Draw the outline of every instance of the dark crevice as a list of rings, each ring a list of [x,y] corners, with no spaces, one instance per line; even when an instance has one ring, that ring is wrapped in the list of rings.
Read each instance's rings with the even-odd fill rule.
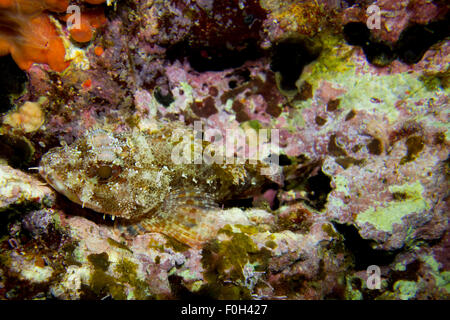
[[[257,60],[263,56],[262,51],[257,45],[256,41],[249,40],[242,45],[242,49],[228,49],[224,47],[192,47],[186,42],[179,43],[168,48],[166,55],[170,61],[178,60],[182,60],[186,57],[192,68],[197,72],[216,71],[222,71],[226,69],[237,68],[243,65],[247,61]]]
[[[227,200],[222,203],[223,209],[228,209],[237,207],[240,208],[244,209],[247,208],[252,208],[253,206],[253,198],[247,198],[245,199],[233,199]]]
[[[21,169],[27,168],[30,164],[34,153],[34,149],[30,142],[24,138],[8,135],[0,135],[0,158],[6,159],[9,165],[14,168]]]
[[[325,174],[321,169],[317,175],[312,176],[307,179],[306,189],[308,192],[308,198],[310,201],[312,206],[317,209],[320,210],[324,209],[327,201],[328,194],[332,191],[331,182],[331,178]]]
[[[10,55],[0,57],[0,110],[0,114],[5,113],[10,110],[13,106],[10,99],[10,94],[20,94],[24,89],[27,78],[26,73],[19,68],[13,60]]]
[[[364,23],[360,22],[351,22],[347,24],[343,27],[344,37],[346,41],[349,45],[360,46],[364,46],[369,40],[371,34],[370,31]]]
[[[336,230],[343,235],[345,247],[353,254],[355,270],[366,270],[371,265],[375,265],[382,266],[391,264],[393,262],[396,255],[401,250],[389,251],[372,249],[373,240],[363,239],[354,225],[338,224],[340,223],[332,222]]]
[[[322,167],[323,161],[322,159],[311,161],[301,156],[300,157],[288,159],[294,162],[292,164],[283,166],[284,182],[284,186],[281,188],[285,191],[294,190],[301,193],[305,192],[306,196],[301,198],[307,202],[307,204],[319,211],[324,209],[329,194],[333,189],[331,186],[331,178],[323,172]]]
[[[436,21],[425,25],[416,24],[409,27],[403,31],[396,45],[396,50],[400,60],[407,64],[414,64],[420,61],[426,52],[431,46],[440,41],[443,40],[450,35],[450,16],[447,16],[445,20]]]
[[[427,25],[419,24],[412,25],[403,30],[397,43],[389,43],[377,40],[372,36],[371,32],[367,27],[365,23],[359,22],[352,22],[345,25],[343,31],[345,40],[348,44],[362,47],[367,59],[371,64],[381,67],[389,65],[393,60],[397,59],[409,65],[418,63],[423,57],[428,49],[436,43],[443,40],[450,35],[450,30],[449,15],[444,19],[428,23]]]
[[[370,29],[368,29],[366,24],[361,22],[352,22],[345,25],[343,30],[345,39],[348,44],[362,47],[365,55],[368,62],[376,66],[382,67],[390,64],[396,58],[396,54],[394,49],[388,44],[384,42],[378,41],[372,38]]]
[[[159,87],[154,90],[154,96],[157,101],[161,104],[166,107],[171,106],[169,105],[175,101],[175,100],[170,90],[167,90],[167,92],[165,95]]]
[[[297,90],[296,82],[299,78],[305,66],[315,60],[319,55],[318,50],[309,45],[304,41],[289,39],[275,45],[273,50],[271,66],[271,71],[278,72],[281,74],[281,88],[285,90]]]
[[[421,264],[420,260],[414,260],[414,261],[406,265],[405,270],[403,271],[395,270],[391,270],[390,275],[389,273],[388,288],[386,288],[390,291],[393,291],[393,286],[398,280],[417,281],[419,276],[418,272],[421,266]]]
[[[192,292],[185,287],[183,283],[183,278],[179,276],[175,275],[169,275],[168,280],[173,296],[180,300],[189,301],[200,301],[208,300],[208,296],[203,296],[199,294],[195,293]]]
[[[287,166],[292,165],[292,161],[289,157],[284,154],[280,154],[279,157],[279,165],[282,166]]]
[[[369,44],[362,47],[365,55],[368,61],[372,64],[379,67],[383,67],[388,65],[395,60],[397,56],[395,52],[392,47],[388,44],[383,42],[374,41],[370,41]]]

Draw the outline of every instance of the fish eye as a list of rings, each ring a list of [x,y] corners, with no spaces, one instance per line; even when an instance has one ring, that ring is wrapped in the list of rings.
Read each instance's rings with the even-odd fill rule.
[[[102,179],[107,179],[111,177],[113,173],[113,171],[112,167],[106,165],[102,165],[97,168],[97,176]]]

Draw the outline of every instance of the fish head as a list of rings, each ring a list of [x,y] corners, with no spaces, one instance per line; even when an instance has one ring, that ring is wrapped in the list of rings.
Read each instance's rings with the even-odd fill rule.
[[[159,191],[166,189],[168,183],[165,175],[162,175],[159,169],[151,163],[143,161],[143,157],[148,160],[150,151],[146,150],[145,158],[142,151],[131,134],[114,134],[101,130],[96,130],[78,138],[73,144],[52,149],[41,158],[39,169],[40,174],[55,190],[64,195],[70,200],[98,212],[131,219],[146,213],[158,205],[160,199],[166,196]]]

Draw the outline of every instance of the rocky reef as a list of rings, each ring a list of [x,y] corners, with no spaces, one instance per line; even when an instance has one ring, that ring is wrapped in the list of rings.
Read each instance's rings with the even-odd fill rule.
[[[369,300],[450,299],[449,226],[449,81],[450,53],[449,6],[445,1],[411,0],[394,1],[154,0],[62,1],[0,0],[0,241],[0,299],[253,299],[257,300],[336,299]],[[194,155],[183,163],[171,163],[174,148]],[[275,165],[269,174],[259,171]],[[181,141],[193,141],[184,148]]]

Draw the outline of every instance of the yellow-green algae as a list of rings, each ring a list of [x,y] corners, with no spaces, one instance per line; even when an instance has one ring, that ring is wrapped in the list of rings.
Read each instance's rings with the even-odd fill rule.
[[[346,281],[345,300],[363,300],[363,295],[360,290],[359,290],[353,286],[352,281],[353,277],[348,277],[347,276]]]
[[[407,155],[402,158],[400,162],[400,164],[404,164],[408,162],[414,161],[417,157],[419,153],[423,150],[425,143],[423,137],[419,136],[412,136],[414,137],[409,137],[406,141],[407,151]]]
[[[169,247],[173,249],[176,252],[183,252],[188,250],[189,248],[189,246],[171,237],[165,237],[166,239],[165,247]]]
[[[335,78],[336,74],[344,73],[355,68],[355,64],[351,61],[352,47],[345,45],[342,38],[328,34],[323,34],[320,39],[322,46],[322,50],[319,57],[312,63],[311,63],[309,72],[305,72],[300,76],[300,82],[307,81],[312,85],[314,92],[317,88],[321,79],[331,80]]]
[[[147,283],[139,278],[137,274],[137,264],[125,258],[116,263],[111,262],[107,253],[103,252],[99,254],[90,254],[87,258],[90,263],[94,268],[94,270],[90,277],[89,286],[82,285],[83,293],[82,297],[89,297],[89,294],[95,294],[96,297],[111,295],[113,299],[117,299],[121,300],[126,299],[143,299],[151,297],[149,287]],[[118,277],[114,277],[108,273],[111,264],[114,264],[114,270],[118,275]]]
[[[140,279],[137,274],[137,264],[125,258],[114,266],[114,270],[120,274],[118,281],[124,284],[130,285],[132,289],[129,293],[127,299],[142,299],[151,297],[150,294],[150,290],[149,286],[145,281]]]
[[[257,231],[254,228],[245,226],[233,226],[227,225],[218,232],[227,235],[230,239],[221,241],[214,240],[207,244],[203,250],[202,264],[205,270],[204,276],[207,283],[200,288],[199,292],[210,297],[217,299],[251,299],[251,292],[246,286],[247,279],[243,269],[250,264],[255,272],[266,270],[269,259],[271,255],[270,251],[266,248],[259,249],[250,237],[246,233],[252,234]]]
[[[429,204],[423,199],[422,194],[424,190],[422,185],[418,180],[415,183],[389,187],[389,191],[395,194],[405,194],[404,199],[395,199],[384,206],[380,206],[376,208],[372,207],[361,213],[359,213],[356,220],[359,225],[366,223],[366,222],[371,224],[379,230],[389,232],[393,232],[393,226],[395,223],[400,224],[402,223],[402,218],[407,215],[419,212],[429,208]]]
[[[349,183],[347,179],[344,176],[338,175],[333,178],[336,188],[335,189],[336,192],[342,192],[345,196],[349,196],[350,194],[348,184]]]
[[[115,240],[111,238],[107,238],[107,241],[109,245],[125,250],[131,253],[133,253],[133,251],[127,246],[126,245],[116,241]]]
[[[370,113],[374,111],[384,113],[391,123],[399,117],[399,112],[396,107],[396,103],[401,100],[412,110],[417,114],[416,119],[424,117],[421,113],[425,114],[428,107],[426,102],[422,105],[415,103],[425,100],[438,100],[439,96],[450,93],[450,88],[443,89],[439,87],[431,92],[420,78],[420,74],[407,72],[387,75],[381,75],[371,74],[369,65],[364,66],[362,71],[357,73],[356,65],[351,58],[353,48],[345,44],[341,38],[327,35],[322,37],[323,49],[319,58],[309,66],[308,72],[304,72],[300,78],[299,83],[307,81],[313,86],[313,90],[319,88],[321,81],[325,80],[329,82],[336,88],[341,88],[346,91],[340,98],[340,108],[350,110],[364,110]],[[298,103],[296,107],[303,108],[311,107],[312,99]],[[446,136],[448,137],[450,126],[446,126],[447,131]],[[442,125],[441,122],[432,125]],[[373,102],[371,98],[378,98]]]
[[[395,283],[393,287],[395,293],[396,292],[398,296],[401,300],[408,300],[414,298],[418,289],[418,287],[417,283],[413,281],[400,280],[396,282]]]
[[[105,252],[98,254],[90,254],[87,258],[94,268],[94,271],[91,275],[90,279],[89,286],[82,285],[83,293],[82,297],[87,297],[89,293],[93,293],[97,296],[105,296],[109,294],[115,299],[119,299],[122,300],[126,298],[125,290],[125,286],[119,283],[110,275],[105,272],[108,270],[110,264],[108,254]]]
[[[428,265],[431,269],[431,273],[433,276],[436,282],[436,286],[443,289],[448,293],[450,293],[450,271],[444,271],[440,272],[439,270],[441,266],[440,267],[440,263],[436,261],[434,257],[432,255],[428,255],[421,258],[422,261]]]

